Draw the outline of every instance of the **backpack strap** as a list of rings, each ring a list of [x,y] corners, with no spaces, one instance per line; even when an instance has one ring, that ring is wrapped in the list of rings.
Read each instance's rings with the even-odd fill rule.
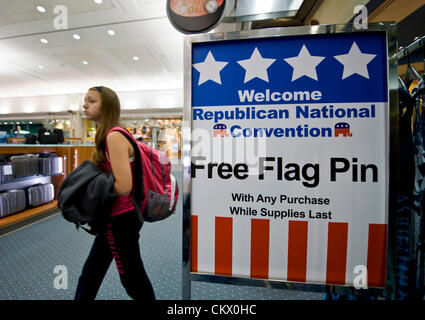
[[[150,160],[151,164],[152,174],[153,179],[155,180],[154,168],[153,159],[153,152],[151,147],[149,148],[150,150]],[[156,181],[155,181],[154,181],[155,191],[158,192],[156,184]]]
[[[164,167],[164,163],[166,162],[165,156],[166,155],[159,151],[158,156],[160,158],[161,170],[163,182],[163,192],[166,193],[167,193],[166,188],[166,180]],[[161,159],[162,158],[164,159]]]
[[[163,192],[166,193],[166,180],[164,168],[163,161],[161,158],[163,155],[164,157],[163,153],[158,150],[158,154],[159,162],[161,166],[162,182],[163,188]],[[150,147],[150,159],[152,171],[152,175],[154,180],[155,180],[154,167],[153,158],[153,154],[152,147]],[[155,191],[158,192],[158,190],[156,184],[156,180],[154,183],[155,187]]]
[[[132,202],[136,210],[140,222],[143,224],[144,220],[143,214],[140,210],[140,205],[137,203],[144,200],[145,196],[144,190],[143,173],[142,167],[141,154],[137,143],[131,134],[125,129],[121,127],[116,126],[109,130],[108,133],[115,131],[119,131],[126,137],[133,147],[134,151],[135,161],[134,171],[133,182],[135,186],[135,192],[131,191]]]

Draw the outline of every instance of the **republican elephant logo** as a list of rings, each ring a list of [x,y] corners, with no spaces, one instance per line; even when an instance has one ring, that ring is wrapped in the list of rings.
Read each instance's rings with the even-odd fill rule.
[[[350,131],[350,126],[349,124],[344,122],[340,122],[335,125],[335,137],[339,137],[339,135],[343,135],[343,137],[351,137],[352,135],[352,133]]]

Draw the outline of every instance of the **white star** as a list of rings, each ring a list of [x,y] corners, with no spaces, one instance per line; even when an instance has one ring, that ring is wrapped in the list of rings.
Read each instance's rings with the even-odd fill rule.
[[[220,71],[229,63],[227,62],[216,61],[210,50],[204,62],[193,64],[193,67],[200,72],[200,75],[198,85],[200,85],[206,81],[211,80],[221,85]]]
[[[318,80],[316,69],[317,65],[321,63],[321,61],[326,57],[316,56],[311,56],[305,45],[303,45],[298,55],[299,56],[284,59],[287,63],[293,67],[292,82],[301,77],[306,76],[311,78],[315,80]]]
[[[270,66],[277,59],[262,58],[262,57],[256,46],[253,52],[249,59],[237,61],[245,70],[245,76],[244,83],[245,83],[257,77],[258,78],[263,80],[269,82],[267,70]]]
[[[354,74],[357,74],[366,78],[369,79],[369,75],[367,66],[369,62],[377,56],[374,54],[370,54],[362,53],[354,41],[350,50],[347,54],[335,56],[333,57],[336,59],[342,64],[344,65],[342,80]]]

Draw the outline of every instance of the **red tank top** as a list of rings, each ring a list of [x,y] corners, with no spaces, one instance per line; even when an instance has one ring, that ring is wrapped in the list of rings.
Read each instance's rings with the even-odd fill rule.
[[[132,198],[130,194],[126,196],[117,196],[111,211],[110,218],[118,215],[136,209],[132,203]],[[107,137],[111,131],[110,130],[105,137],[105,153],[106,157],[104,161],[100,165],[105,172],[112,173],[112,169],[109,157],[109,151],[107,141]],[[134,157],[130,157],[130,164],[133,177],[134,175]],[[134,191],[134,183],[133,186]]]

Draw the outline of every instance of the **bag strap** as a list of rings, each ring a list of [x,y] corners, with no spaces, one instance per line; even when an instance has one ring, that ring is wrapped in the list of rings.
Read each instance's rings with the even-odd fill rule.
[[[164,154],[161,152],[159,152],[158,155],[160,161],[162,177],[163,179],[163,192],[166,193],[167,193],[166,188],[166,180],[163,161],[161,158],[162,156],[164,159],[164,163],[165,161],[165,154]]]
[[[143,214],[140,209],[140,206],[136,200],[135,193],[138,195],[143,197],[138,201],[143,201],[145,196],[144,192],[141,192],[144,190],[142,164],[140,151],[136,141],[133,137],[128,131],[121,127],[114,127],[109,130],[108,134],[113,131],[118,131],[122,133],[126,137],[133,147],[134,151],[135,161],[134,171],[133,182],[135,186],[135,191],[134,193],[132,189],[130,194],[132,199],[132,203],[136,210],[140,222],[143,224],[144,220]]]
[[[158,150],[158,157],[161,168],[163,190],[164,193],[166,193],[166,181],[165,172],[164,168],[163,161],[161,158],[166,156],[162,153],[162,152]],[[154,180],[155,180],[154,168],[153,159],[153,152],[151,146],[150,148],[150,159],[152,171],[152,175]],[[158,189],[156,185],[156,181],[154,181],[155,189],[156,192],[158,192]],[[164,162],[165,162],[165,158],[164,158]]]
[[[150,159],[152,172],[152,176],[154,180],[155,191],[158,192],[156,184],[154,171],[153,156],[153,152],[151,147],[149,148],[150,150]]]

